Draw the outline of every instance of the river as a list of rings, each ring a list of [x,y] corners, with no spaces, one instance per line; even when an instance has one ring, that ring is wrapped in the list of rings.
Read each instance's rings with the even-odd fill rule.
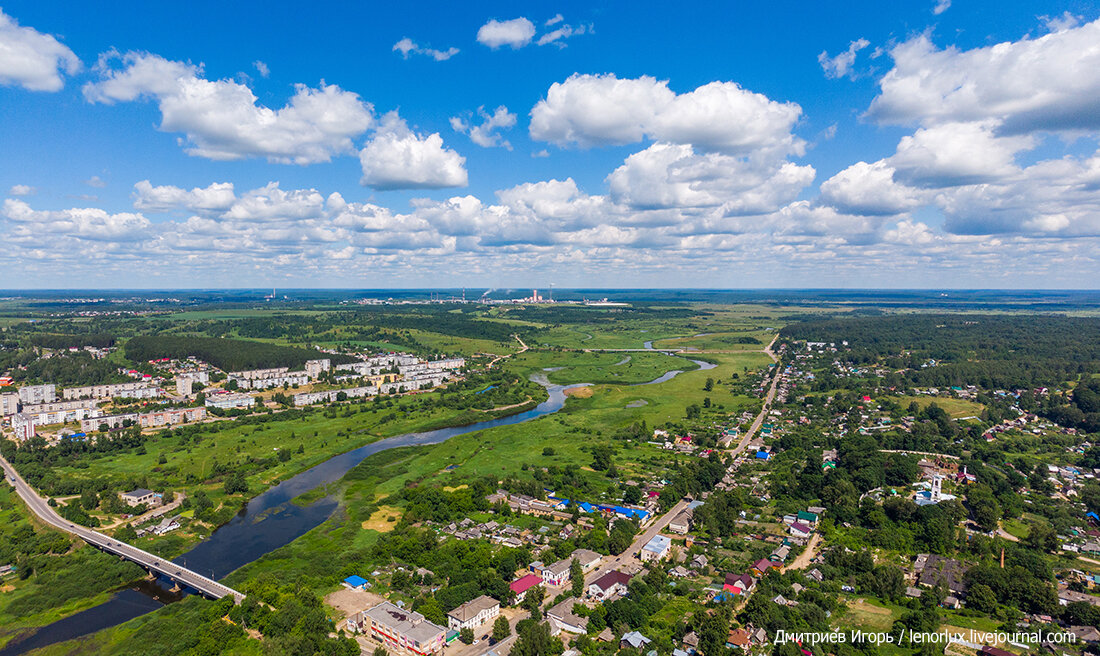
[[[534,408],[518,414],[459,427],[446,428],[385,438],[331,458],[273,487],[249,501],[239,514],[189,551],[174,560],[196,572],[217,580],[298,538],[330,517],[339,503],[328,495],[308,505],[293,504],[291,500],[314,489],[339,480],[350,470],[370,455],[398,447],[439,444],[453,437],[491,428],[522,423],[559,411],[566,401],[565,390],[587,384],[554,385],[545,380],[544,376],[533,376],[532,380],[546,387],[549,398]],[[118,592],[106,602],[41,628],[29,635],[0,649],[0,656],[17,656],[31,650],[112,627],[157,609],[178,597],[157,586],[147,584]],[[650,385],[664,382],[684,371],[672,370],[653,380],[637,385]],[[715,364],[699,360],[691,360],[703,370],[715,368]],[[652,342],[645,342],[645,349],[652,349]]]
[[[338,481],[350,470],[370,455],[394,448],[437,444],[457,436],[491,428],[526,422],[561,410],[566,400],[565,390],[579,385],[557,385],[536,381],[546,387],[549,398],[531,410],[506,417],[488,420],[465,426],[446,428],[385,438],[331,458],[273,487],[249,501],[239,514],[174,561],[216,580],[305,534],[329,518],[339,503],[331,497],[325,497],[307,505],[291,503],[292,499],[324,485]],[[0,656],[16,656],[28,651],[111,627],[157,609],[178,597],[155,585],[144,584],[118,592],[106,602],[41,628],[29,635],[0,649]]]

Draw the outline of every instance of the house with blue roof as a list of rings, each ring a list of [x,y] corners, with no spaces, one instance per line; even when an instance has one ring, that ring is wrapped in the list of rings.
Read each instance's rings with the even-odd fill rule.
[[[362,590],[369,586],[368,580],[356,575],[353,575],[346,578],[342,583],[346,588],[354,590]]]

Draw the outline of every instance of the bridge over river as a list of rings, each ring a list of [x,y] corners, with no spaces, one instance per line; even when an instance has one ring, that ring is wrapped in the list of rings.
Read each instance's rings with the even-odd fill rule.
[[[215,600],[231,595],[238,604],[244,598],[243,594],[183,566],[88,528],[73,523],[63,518],[41,497],[31,488],[8,461],[0,455],[0,464],[4,474],[31,511],[44,522],[58,529],[77,536],[99,549],[137,564],[152,574],[160,574],[179,586],[189,588]]]

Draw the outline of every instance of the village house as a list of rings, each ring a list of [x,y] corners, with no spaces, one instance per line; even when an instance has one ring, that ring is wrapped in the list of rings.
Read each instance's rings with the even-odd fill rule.
[[[515,596],[515,602],[517,605],[522,602],[528,590],[543,583],[542,578],[535,574],[527,574],[522,577],[512,582],[509,587]]]
[[[688,533],[691,527],[691,511],[686,509],[685,510],[677,514],[670,522],[668,526],[669,530],[675,533],[683,535]]]
[[[588,586],[588,596],[593,599],[603,602],[615,597],[626,594],[631,576],[617,570],[614,570],[602,576]]]
[[[139,488],[128,492],[120,493],[121,500],[129,506],[134,507],[140,505],[152,506],[156,504],[158,500],[156,493],[147,489]]]
[[[639,553],[641,560],[646,562],[662,560],[669,555],[671,548],[671,539],[665,536],[657,535],[643,546]]]
[[[546,615],[550,622],[551,628],[551,635],[556,635],[562,631],[579,635],[587,632],[588,618],[579,616],[574,613],[574,604],[578,602],[575,598],[569,597],[546,611]]]
[[[500,602],[486,595],[482,595],[455,608],[447,614],[448,622],[448,628],[454,630],[473,629],[495,619],[500,613]]]
[[[726,573],[722,590],[737,595],[742,595],[750,592],[755,588],[756,581],[750,574],[738,574]]]

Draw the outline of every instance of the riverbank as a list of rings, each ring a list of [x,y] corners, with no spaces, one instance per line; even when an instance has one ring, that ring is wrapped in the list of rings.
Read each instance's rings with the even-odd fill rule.
[[[337,482],[367,457],[395,449],[441,443],[453,437],[492,428],[523,423],[560,410],[565,404],[565,387],[548,386],[546,400],[533,409],[505,417],[487,420],[471,425],[405,434],[381,439],[335,456],[274,486],[250,501],[242,511],[208,538],[173,560],[218,580],[243,566],[298,539],[330,518],[338,506],[336,498],[326,496],[306,504],[294,503],[300,496],[322,486]],[[83,635],[104,629],[133,618],[127,615],[124,600],[117,596],[107,603],[79,614],[82,618],[65,623],[64,629],[85,619]],[[31,639],[37,641],[55,633],[55,624],[40,629]],[[111,606],[117,606],[119,621],[111,621]],[[14,649],[4,655],[13,656],[24,652]]]

